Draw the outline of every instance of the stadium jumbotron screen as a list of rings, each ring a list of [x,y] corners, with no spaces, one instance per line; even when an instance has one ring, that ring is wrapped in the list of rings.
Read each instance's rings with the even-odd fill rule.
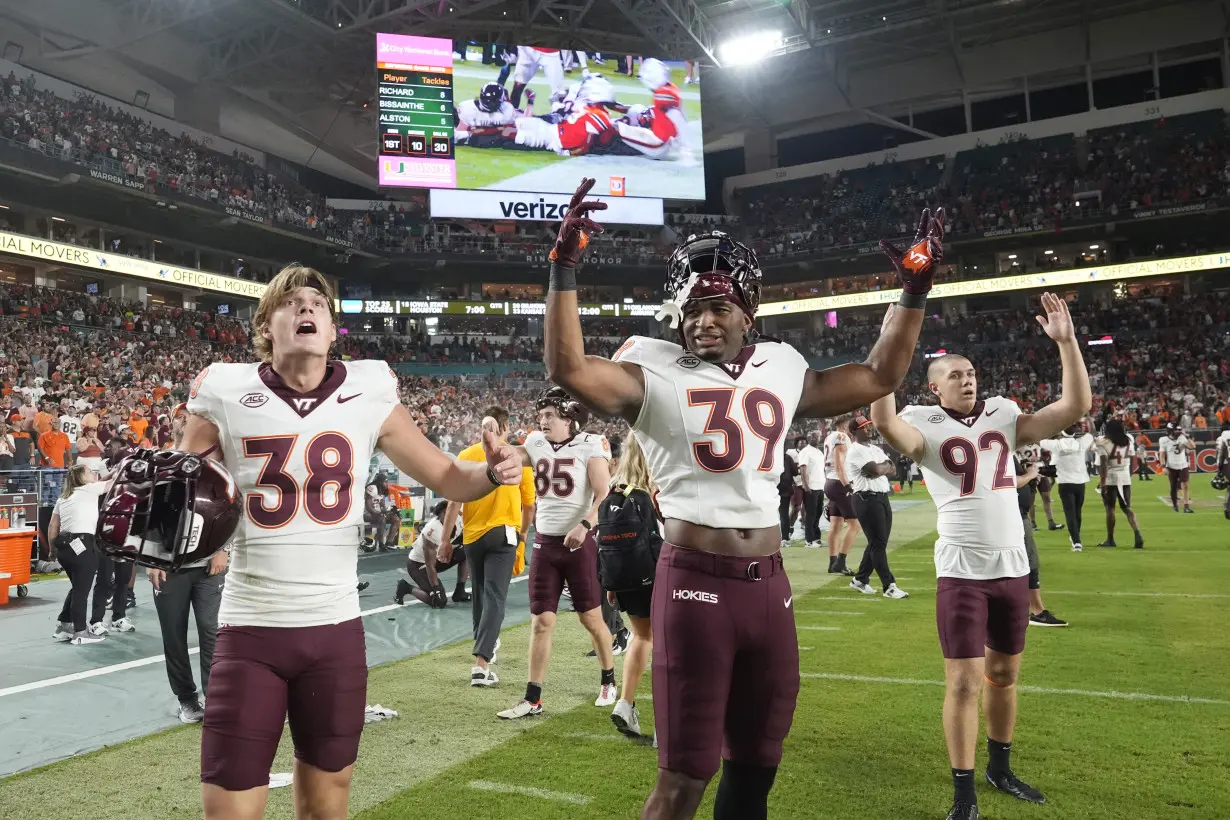
[[[595,193],[603,195],[673,199],[704,199],[700,85],[688,84],[683,62],[517,45],[470,45],[465,55],[453,52],[452,40],[401,35],[377,34],[380,141],[379,180],[380,186],[570,194],[583,175],[599,180]]]

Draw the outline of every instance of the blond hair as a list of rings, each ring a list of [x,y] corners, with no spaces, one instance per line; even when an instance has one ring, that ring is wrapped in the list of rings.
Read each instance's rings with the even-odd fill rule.
[[[652,497],[657,493],[658,489],[649,471],[643,450],[636,435],[631,435],[625,442],[624,449],[617,466],[613,481],[615,486],[624,485],[646,491]]]
[[[88,483],[85,477],[90,470],[86,465],[78,464],[69,469],[64,481],[61,494],[61,499],[67,499],[80,487]]]
[[[264,337],[263,332],[268,326],[272,314],[292,292],[303,287],[313,288],[321,293],[327,302],[331,320],[335,320],[335,291],[331,282],[321,273],[313,268],[292,263],[281,270],[267,286],[259,302],[253,322],[253,346],[259,358],[264,362],[268,363],[272,361],[273,352],[272,341]]]

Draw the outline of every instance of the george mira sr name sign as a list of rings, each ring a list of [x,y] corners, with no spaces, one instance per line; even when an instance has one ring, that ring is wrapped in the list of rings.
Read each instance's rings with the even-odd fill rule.
[[[0,231],[0,253],[7,253],[38,261],[89,269],[113,275],[134,277],[202,291],[209,291],[259,300],[266,288],[265,284],[194,269],[169,265],[119,254],[107,253],[96,249],[66,244],[10,232]]]

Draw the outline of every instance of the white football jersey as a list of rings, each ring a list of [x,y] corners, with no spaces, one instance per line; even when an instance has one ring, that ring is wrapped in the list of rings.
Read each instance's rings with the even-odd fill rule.
[[[1000,396],[977,402],[969,416],[962,417],[937,406],[906,406],[898,417],[921,432],[926,446],[918,463],[938,511],[935,557],[937,576],[983,580],[1023,576],[1029,572],[1012,455],[1016,447],[1016,421],[1021,412],[1015,402]]]
[[[824,466],[824,476],[826,480],[840,480],[840,475],[837,468],[836,449],[839,445],[849,447],[851,440],[849,435],[838,430],[833,430],[826,437],[823,444]],[[846,480],[850,480],[850,472],[846,469]]]
[[[660,488],[659,505],[664,519],[676,519],[712,528],[756,529],[779,525],[777,484],[784,462],[785,439],[801,398],[807,362],[791,345],[777,342],[762,342],[745,347],[734,361],[720,364],[704,362],[675,343],[632,336],[616,354],[613,360],[639,365],[644,373],[645,398],[633,428],[644,451],[651,474]]]
[[[379,429],[399,403],[396,378],[386,363],[377,361],[331,362],[325,379],[316,390],[301,394],[288,387],[269,365],[216,363],[203,370],[191,387],[187,410],[208,419],[218,428],[222,460],[234,478],[244,502],[244,512],[232,543],[231,564],[222,599],[218,622],[231,625],[302,627],[339,623],[360,616],[357,592],[357,546],[361,540],[364,510],[363,480],[377,443]]]
[[[578,525],[593,505],[595,494],[588,477],[589,459],[600,458],[609,461],[611,457],[609,444],[604,436],[590,433],[580,433],[560,444],[550,443],[542,432],[535,430],[527,435],[524,446],[530,458],[538,497],[535,525],[536,531],[546,535],[563,537]]]
[[[469,130],[513,125],[518,117],[523,116],[508,100],[503,101],[498,111],[494,112],[486,112],[479,108],[474,99],[464,100],[457,108],[458,118]]]
[[[1132,458],[1136,453],[1135,446],[1129,436],[1129,442],[1127,446],[1117,446],[1110,440],[1106,438],[1099,439],[1096,446],[1097,462],[1099,466],[1103,463],[1107,464],[1106,485],[1119,487],[1131,485],[1131,468]]]
[[[1225,458],[1230,460],[1230,430],[1226,430],[1220,434],[1216,442],[1217,455],[1219,459]]]
[[[425,563],[424,543],[425,539],[431,541],[438,548],[442,545],[443,525],[442,519],[434,518],[422,527],[418,536],[413,543],[408,558],[419,563]],[[450,542],[463,532],[463,522],[462,517],[459,513],[456,520],[452,537]]]
[[[1187,438],[1184,434],[1174,439],[1167,436],[1160,437],[1158,445],[1159,452],[1164,457],[1166,468],[1180,470],[1190,468],[1189,452],[1186,448]]]
[[[60,428],[68,437],[70,443],[75,444],[80,434],[82,427],[82,422],[80,418],[64,415],[59,417],[58,423]]]

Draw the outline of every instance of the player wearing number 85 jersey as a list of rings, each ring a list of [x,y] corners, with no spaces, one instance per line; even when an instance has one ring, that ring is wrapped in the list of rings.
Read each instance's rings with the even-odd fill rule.
[[[428,443],[398,398],[396,378],[384,362],[330,362],[328,352],[336,337],[333,289],[325,277],[311,268],[287,267],[272,280],[262,297],[253,323],[260,364],[213,364],[191,385],[182,449],[222,460],[244,498],[244,518],[232,541],[232,563],[223,595],[204,722],[201,753],[204,813],[207,820],[262,817],[271,766],[287,716],[295,747],[294,800],[301,814],[328,820],[346,818],[350,783],[363,724],[367,674],[363,631],[355,588],[357,551],[363,518],[362,478],[373,451],[380,448],[396,466],[439,494],[462,501],[483,497],[499,485],[519,482],[521,462],[514,448],[488,440],[486,463],[459,463]]]
[[[1001,396],[978,400],[975,369],[966,357],[951,354],[932,360],[927,373],[928,388],[939,398],[939,406],[907,406],[898,416],[892,394],[871,404],[872,420],[890,445],[919,464],[939,513],[935,560],[938,579],[936,613],[947,683],[943,720],[954,784],[954,801],[949,820],[976,820],[978,812],[973,776],[977,728],[978,692],[986,682],[984,699],[990,759],[985,778],[998,789],[1030,802],[1046,802],[1041,793],[1019,780],[1010,770],[1009,757],[1016,713],[1016,685],[1029,617],[1028,562],[1012,457],[1015,450],[1044,440],[1079,420],[1091,406],[1090,384],[1065,301],[1049,293],[1041,295],[1046,316],[1037,318],[1047,335],[1058,344],[1063,372],[1062,398],[1032,414],[1022,414],[1014,402]]]
[[[536,536],[530,565],[529,590],[532,627],[529,650],[529,679],[525,697],[514,706],[497,714],[502,719],[513,719],[542,713],[541,696],[551,649],[551,638],[562,588],[567,584],[579,619],[591,637],[601,667],[600,692],[594,706],[610,706],[617,700],[611,634],[602,616],[597,570],[597,549],[593,533],[599,509],[609,490],[611,450],[605,437],[581,431],[590,416],[587,409],[558,387],[547,388],[536,402],[536,418],[539,429],[528,434],[521,452],[524,466],[533,469],[538,500],[535,523]]]
[[[918,337],[934,263],[942,254],[942,213],[924,212],[915,249],[925,260],[920,264],[891,246],[885,247],[905,287],[900,305],[888,310],[880,337],[865,362],[815,372],[790,345],[755,337],[752,328],[760,297],[762,275],[753,251],[719,231],[690,237],[671,255],[667,268],[668,301],[661,313],[679,330],[678,342],[632,337],[611,360],[585,355],[577,304],[575,270],[590,233],[603,230],[588,214],[606,206],[583,200],[595,181],[585,179],[574,195],[554,248],[545,327],[545,361],[549,378],[592,409],[629,420],[660,491],[657,500],[666,524],[652,598],[654,711],[659,744],[659,779],[641,815],[647,820],[692,818],[710,780],[724,760],[714,811],[715,820],[762,820],[792,719],[800,682],[791,588],[783,569],[777,503],[785,434],[795,417],[833,417],[893,391],[900,384]]]

